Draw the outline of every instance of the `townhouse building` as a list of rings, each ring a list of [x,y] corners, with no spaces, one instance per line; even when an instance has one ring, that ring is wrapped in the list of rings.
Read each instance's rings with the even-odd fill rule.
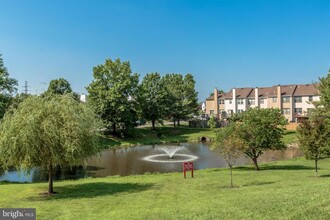
[[[307,117],[309,111],[314,107],[312,102],[319,100],[318,90],[314,84],[293,84],[291,85],[279,85],[270,87],[242,88],[234,88],[227,92],[219,93],[218,89],[214,88],[214,93],[215,94],[205,99],[205,114],[209,116],[213,115],[219,119],[225,119],[229,117],[234,113],[239,113],[247,110],[247,109],[256,107],[263,108],[279,108],[286,119],[290,122],[295,122],[302,117]]]

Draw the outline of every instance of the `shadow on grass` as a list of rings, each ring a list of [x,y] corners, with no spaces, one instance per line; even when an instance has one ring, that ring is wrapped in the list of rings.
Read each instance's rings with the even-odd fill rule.
[[[104,196],[115,195],[121,193],[131,193],[138,192],[146,190],[152,186],[152,184],[148,184],[126,183],[113,183],[98,182],[94,183],[72,184],[58,187],[54,186],[54,190],[57,194],[50,196],[40,196],[40,195],[33,197],[28,198],[28,200],[32,200],[36,201],[41,200],[46,200],[69,199],[92,198],[100,196]]]
[[[29,184],[29,182],[13,182],[5,180],[1,180],[0,183],[0,185],[4,185],[15,184]]]
[[[275,183],[276,182],[259,182],[258,181],[249,183],[243,185],[243,187],[248,186],[254,186],[267,185]]]
[[[318,177],[325,178],[329,178],[330,176],[330,174],[325,174],[327,175],[321,175]]]
[[[258,171],[269,170],[312,170],[315,168],[313,167],[301,165],[274,165],[268,164],[270,165],[263,165],[259,167],[261,169]],[[236,167],[233,169],[238,170],[247,170],[251,171],[255,170],[255,168],[251,166],[239,166],[241,167]]]
[[[123,146],[145,145],[149,145],[167,143],[175,143],[186,142],[191,134],[196,134],[196,136],[209,136],[204,133],[213,133],[209,130],[204,128],[192,128],[185,125],[178,127],[174,128],[170,126],[156,127],[156,130],[152,130],[151,127],[142,127],[134,129],[132,137],[128,137],[123,139],[112,136],[111,135],[105,136],[101,139],[101,148],[105,149],[122,145]]]
[[[297,134],[297,131],[293,130],[285,130],[284,134],[286,135],[293,134]]]

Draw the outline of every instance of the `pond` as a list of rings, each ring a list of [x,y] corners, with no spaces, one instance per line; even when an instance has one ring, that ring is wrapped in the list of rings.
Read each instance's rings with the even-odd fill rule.
[[[175,144],[139,146],[130,148],[120,149],[108,149],[101,151],[100,155],[91,157],[85,166],[69,167],[57,167],[54,179],[58,180],[71,179],[76,179],[90,177],[103,177],[117,175],[124,176],[151,173],[182,172],[182,161],[193,161],[195,170],[211,168],[219,168],[228,166],[218,153],[211,151],[207,143],[182,143],[180,144]],[[48,181],[47,173],[37,168],[36,168],[31,170],[29,175],[13,170],[0,174],[0,181],[25,182],[37,182]],[[267,151],[257,160],[260,162],[269,162],[279,160],[290,159],[304,155],[298,148],[289,148],[285,151]],[[248,165],[252,164],[252,160],[243,156],[237,161],[236,165]],[[168,155],[174,152],[173,159],[169,159]]]

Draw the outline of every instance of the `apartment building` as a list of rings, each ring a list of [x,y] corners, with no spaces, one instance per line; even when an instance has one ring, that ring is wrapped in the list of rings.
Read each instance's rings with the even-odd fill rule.
[[[250,108],[256,107],[263,108],[279,108],[289,122],[297,121],[301,117],[306,117],[311,108],[315,108],[311,102],[319,100],[318,91],[314,84],[295,84],[293,85],[279,85],[270,87],[242,88],[234,88],[227,92],[221,93],[216,89],[214,89],[214,95],[206,98],[205,105],[205,114],[214,116],[220,119],[224,119],[229,117],[234,113],[239,113],[245,111]]]

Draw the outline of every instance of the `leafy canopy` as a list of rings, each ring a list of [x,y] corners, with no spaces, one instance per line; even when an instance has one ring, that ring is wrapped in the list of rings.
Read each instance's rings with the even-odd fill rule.
[[[77,165],[83,162],[89,156],[94,154],[98,151],[97,142],[95,131],[99,126],[96,118],[93,112],[83,104],[79,104],[70,97],[66,96],[57,96],[51,99],[47,99],[34,96],[26,98],[18,107],[14,112],[6,114],[0,126],[0,152],[2,164],[6,167],[13,166],[19,169],[28,169],[38,166],[48,171],[50,166],[63,165]]]
[[[191,118],[193,115],[198,113],[198,101],[197,96],[198,94],[195,89],[195,82],[192,75],[188,74],[183,77],[181,74],[177,74],[171,73],[173,74],[166,74],[164,77],[164,82],[166,87],[169,92],[170,99],[171,101],[169,107],[170,111],[168,113],[168,117],[174,121],[185,120]]]
[[[279,150],[287,148],[281,139],[283,134],[283,130],[282,126],[286,125],[286,120],[278,108],[273,108],[262,109],[256,108],[251,108],[246,111],[242,113],[235,115],[231,120],[241,124],[240,128],[242,132],[242,139],[244,142],[244,153],[253,160],[256,170],[259,170],[257,159],[264,151],[269,150]]]
[[[299,144],[301,148],[304,152],[306,159],[311,159],[315,161],[315,167],[316,177],[318,174],[318,160],[325,158],[330,156],[330,71],[327,76],[321,78],[318,86],[320,98],[320,100],[313,103],[315,107],[310,113],[308,119],[304,120],[301,124],[298,129],[299,139]]]
[[[114,134],[129,135],[136,124],[135,123],[137,119],[136,98],[137,94],[139,77],[138,74],[132,74],[132,73],[129,61],[121,62],[119,58],[114,61],[110,59],[106,59],[105,63],[97,66],[93,68],[93,76],[94,78],[87,88],[89,101],[95,112],[99,115],[107,129],[112,129]]]
[[[60,79],[54,79],[50,81],[47,91],[41,96],[48,96],[61,95],[70,94],[75,100],[79,100],[79,96],[77,93],[73,92],[70,84],[67,80],[63,78],[58,78]]]
[[[155,122],[157,121],[161,122],[166,117],[166,113],[169,112],[169,94],[164,84],[164,80],[162,78],[159,73],[151,73],[146,75],[145,75],[139,87],[139,106],[141,110],[142,116],[145,119],[152,122],[153,129],[155,129]]]
[[[244,151],[244,143],[242,138],[242,131],[240,128],[241,125],[237,123],[231,123],[226,127],[224,127],[216,131],[216,137],[213,142],[211,146],[211,150],[217,151],[222,155],[228,164],[230,166],[234,165],[237,159],[241,156],[242,156],[242,151]]]
[[[215,140],[213,141],[211,146],[211,150],[218,152],[219,152],[228,165],[230,169],[231,179],[231,187],[233,187],[232,174],[232,168],[236,162],[238,158],[242,156],[244,149],[244,143],[241,137],[243,135],[241,134],[242,130],[240,128],[240,124],[236,123],[230,123],[229,126],[222,128],[217,131]]]
[[[299,146],[303,151],[306,159],[318,160],[328,156],[330,156],[330,118],[324,117],[316,112],[314,112],[313,118],[306,120],[302,121],[301,125],[298,127],[299,141]]]
[[[320,81],[319,82],[318,88],[320,97],[320,100],[317,106],[321,105],[325,107],[326,108],[330,108],[330,69],[327,75],[327,76],[319,78]]]
[[[213,116],[215,115],[211,115],[211,116],[207,123],[210,128],[212,129],[216,127],[217,122],[215,117]]]
[[[16,86],[18,85],[17,80],[9,77],[9,74],[7,69],[4,65],[3,58],[2,60],[2,56],[0,53],[0,118],[2,118],[5,113],[10,105],[12,100],[13,94],[17,91]]]
[[[72,93],[72,91],[71,86],[69,82],[63,78],[58,78],[60,79],[55,79],[50,81],[48,89],[47,89],[46,93],[63,95],[64,94]]]

